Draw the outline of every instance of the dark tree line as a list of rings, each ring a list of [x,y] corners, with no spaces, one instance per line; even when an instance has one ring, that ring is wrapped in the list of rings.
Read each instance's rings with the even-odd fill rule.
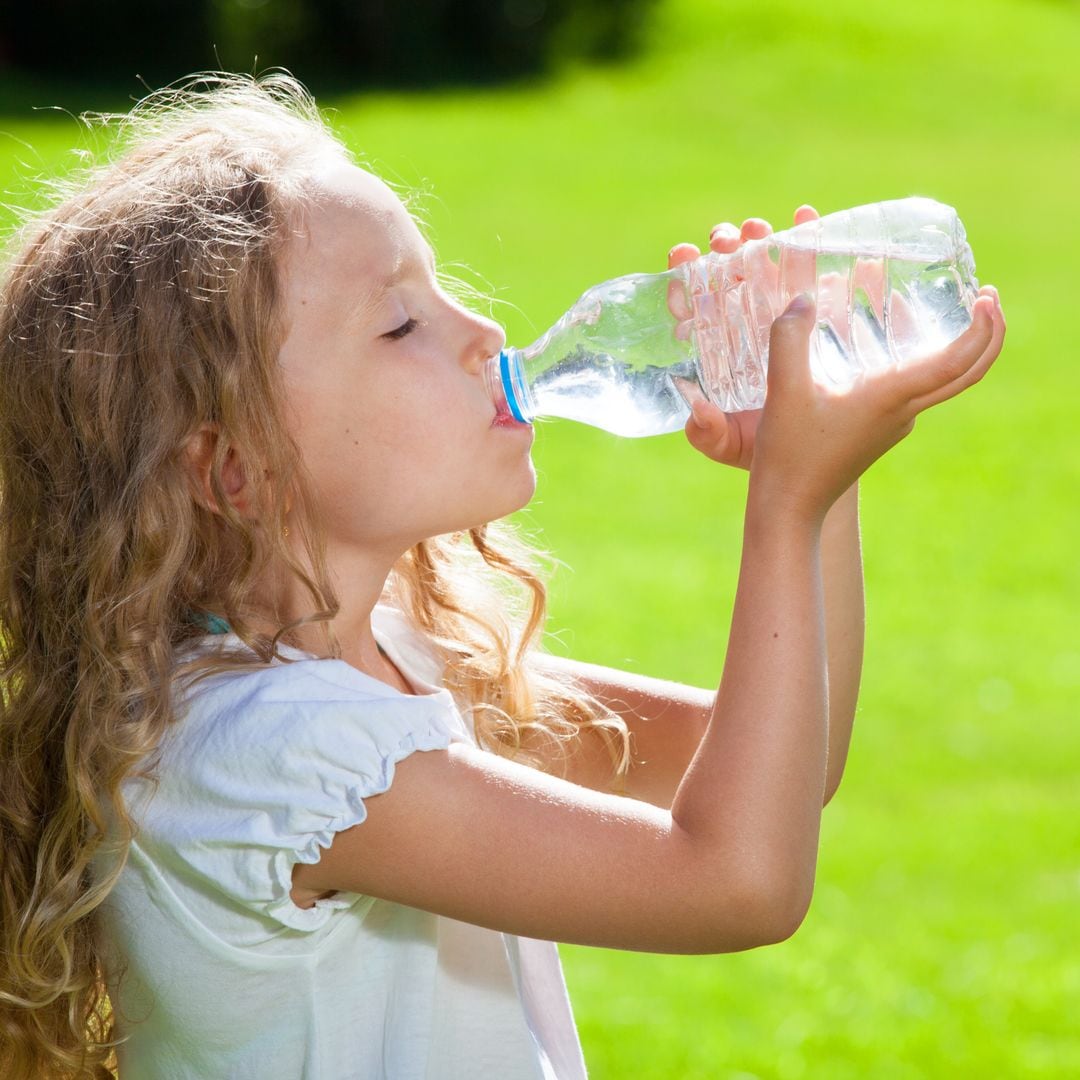
[[[0,0],[0,69],[42,79],[131,87],[139,77],[153,88],[198,70],[219,69],[250,72],[285,66],[315,90],[496,82],[543,73],[559,55],[594,60],[617,60],[632,53],[646,31],[647,17],[656,0],[269,0],[69,0]]]

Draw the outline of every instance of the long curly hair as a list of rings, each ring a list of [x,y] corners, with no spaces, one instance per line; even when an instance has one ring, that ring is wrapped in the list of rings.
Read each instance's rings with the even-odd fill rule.
[[[0,849],[0,1074],[9,1079],[108,1076],[116,1042],[94,913],[119,878],[137,823],[126,813],[121,786],[133,774],[153,776],[156,749],[175,718],[171,691],[184,649],[204,632],[192,622],[192,611],[218,613],[245,642],[245,652],[192,661],[193,672],[281,661],[277,642],[302,622],[330,623],[338,609],[298,452],[285,431],[277,358],[281,340],[278,257],[290,224],[303,209],[312,167],[330,155],[351,160],[304,89],[286,74],[264,77],[204,76],[149,97],[124,117],[97,118],[116,126],[108,160],[65,182],[60,197],[23,224],[0,286]],[[595,728],[611,754],[613,787],[621,784],[630,760],[627,725],[578,687],[544,676],[532,661],[541,646],[546,600],[542,554],[505,521],[419,543],[394,566],[385,594],[427,635],[446,662],[445,684],[473,716],[481,746],[540,767],[540,743],[565,746],[584,728]],[[268,567],[283,568],[303,584],[311,605],[302,619],[266,633],[254,588]],[[221,481],[226,442],[263,468],[254,514],[232,511]],[[184,461],[184,446],[209,423],[221,433],[210,470],[219,513],[195,496]],[[116,870],[99,880],[90,866],[102,854]],[[297,544],[299,554],[281,539],[286,512]],[[329,633],[327,655],[338,653]]]

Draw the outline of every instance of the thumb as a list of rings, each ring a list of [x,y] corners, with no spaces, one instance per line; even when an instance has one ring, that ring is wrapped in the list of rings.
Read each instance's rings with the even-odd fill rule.
[[[795,297],[781,315],[776,318],[771,326],[767,378],[768,393],[773,396],[778,389],[782,393],[784,388],[811,381],[809,358],[811,333],[814,329],[816,308],[812,296],[804,292]]]

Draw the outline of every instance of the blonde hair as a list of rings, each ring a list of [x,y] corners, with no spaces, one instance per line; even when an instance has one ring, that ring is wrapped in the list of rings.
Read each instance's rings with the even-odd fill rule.
[[[0,847],[0,1071],[6,1078],[108,1076],[114,1032],[93,916],[116,882],[137,827],[123,806],[122,783],[135,772],[153,776],[154,752],[175,719],[170,688],[178,672],[270,663],[292,623],[269,635],[257,629],[254,583],[269,565],[285,566],[306,587],[311,610],[300,622],[329,622],[338,610],[298,454],[283,426],[277,358],[281,337],[276,260],[291,217],[303,206],[312,164],[332,155],[349,159],[303,88],[285,74],[266,77],[207,76],[149,97],[119,123],[111,162],[90,169],[25,226],[0,290]],[[611,753],[613,785],[622,781],[630,759],[627,726],[581,689],[544,676],[530,660],[539,649],[547,602],[538,553],[505,522],[420,542],[395,565],[385,594],[423,631],[446,661],[446,685],[473,715],[481,746],[539,767],[585,728],[595,729]],[[179,651],[202,633],[190,618],[197,609],[222,615],[248,650],[178,668]],[[265,470],[253,517],[231,511],[220,474],[227,442]],[[213,513],[194,497],[183,459],[186,442],[208,422],[220,431],[210,478],[221,512]],[[306,557],[302,563],[281,538],[290,499],[289,521]],[[112,855],[116,869],[100,881],[91,874],[92,859]]]

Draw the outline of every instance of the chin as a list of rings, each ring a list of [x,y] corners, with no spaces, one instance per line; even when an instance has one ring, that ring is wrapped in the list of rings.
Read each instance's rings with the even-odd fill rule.
[[[530,459],[527,474],[523,476],[519,485],[507,491],[508,501],[512,498],[512,503],[500,516],[504,516],[522,509],[530,503],[535,493],[537,485],[537,478],[534,466]]]
[[[531,501],[536,489],[536,479],[534,474],[528,483],[523,483],[515,488],[505,488],[499,493],[500,497],[491,501],[489,510],[482,515],[482,519],[473,521],[470,526],[464,526],[462,530],[454,531],[466,531],[470,528],[476,528],[507,517],[526,507]]]

